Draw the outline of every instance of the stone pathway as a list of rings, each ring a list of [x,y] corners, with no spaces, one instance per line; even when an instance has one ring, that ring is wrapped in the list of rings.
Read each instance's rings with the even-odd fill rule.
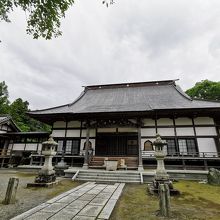
[[[87,182],[48,201],[20,215],[15,217],[10,220],[23,220],[21,219],[30,220],[44,220],[48,219],[53,220],[71,220],[69,219],[78,220],[93,220],[97,219],[100,220],[109,219],[112,212],[116,203],[122,192],[125,183],[115,183],[114,185],[102,184],[97,184],[94,182]]]

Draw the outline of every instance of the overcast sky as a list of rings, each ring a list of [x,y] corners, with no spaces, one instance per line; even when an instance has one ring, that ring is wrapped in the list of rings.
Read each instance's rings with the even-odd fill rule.
[[[31,36],[26,35],[25,15],[21,10],[11,14],[12,23],[0,22],[0,77],[0,81],[5,81],[8,86],[11,101],[19,97],[30,102],[31,109],[40,109],[65,104],[73,101],[82,91],[82,86],[94,84],[130,82],[172,79],[181,79],[177,82],[184,90],[191,87],[198,81],[205,79],[220,81],[220,0],[115,0],[115,4],[108,8],[103,5],[101,0],[76,0],[74,5],[68,12],[62,23],[63,36],[49,41],[43,40],[33,40]]]

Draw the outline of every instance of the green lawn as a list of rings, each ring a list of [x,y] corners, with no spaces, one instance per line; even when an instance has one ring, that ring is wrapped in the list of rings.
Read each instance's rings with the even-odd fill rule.
[[[181,195],[176,197],[171,197],[171,217],[168,219],[175,219],[180,220],[185,219],[216,220],[220,220],[220,187],[203,184],[199,184],[198,182],[190,181],[181,181],[174,184],[175,188],[179,189],[181,191]],[[157,197],[148,195],[147,190],[146,184],[140,185],[132,185],[126,184],[123,193],[114,210],[111,217],[111,220],[139,220],[143,219],[147,220],[164,219],[161,217],[157,217],[156,214],[159,206]]]

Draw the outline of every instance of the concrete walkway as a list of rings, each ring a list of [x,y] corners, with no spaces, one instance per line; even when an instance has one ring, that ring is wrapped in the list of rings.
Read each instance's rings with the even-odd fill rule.
[[[71,219],[76,220],[80,220],[109,219],[110,216],[115,206],[117,201],[121,194],[125,183],[115,183],[114,185],[102,184],[97,184],[93,182],[87,182],[46,202],[20,215],[15,217],[10,220],[23,220],[21,219],[30,220],[44,220],[48,219],[53,220],[69,220]]]

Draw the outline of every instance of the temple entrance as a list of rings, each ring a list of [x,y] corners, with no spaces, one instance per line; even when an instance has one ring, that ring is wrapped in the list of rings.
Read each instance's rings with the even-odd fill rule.
[[[137,133],[98,133],[96,139],[96,144],[95,155],[98,156],[137,156],[138,154],[138,138]]]

